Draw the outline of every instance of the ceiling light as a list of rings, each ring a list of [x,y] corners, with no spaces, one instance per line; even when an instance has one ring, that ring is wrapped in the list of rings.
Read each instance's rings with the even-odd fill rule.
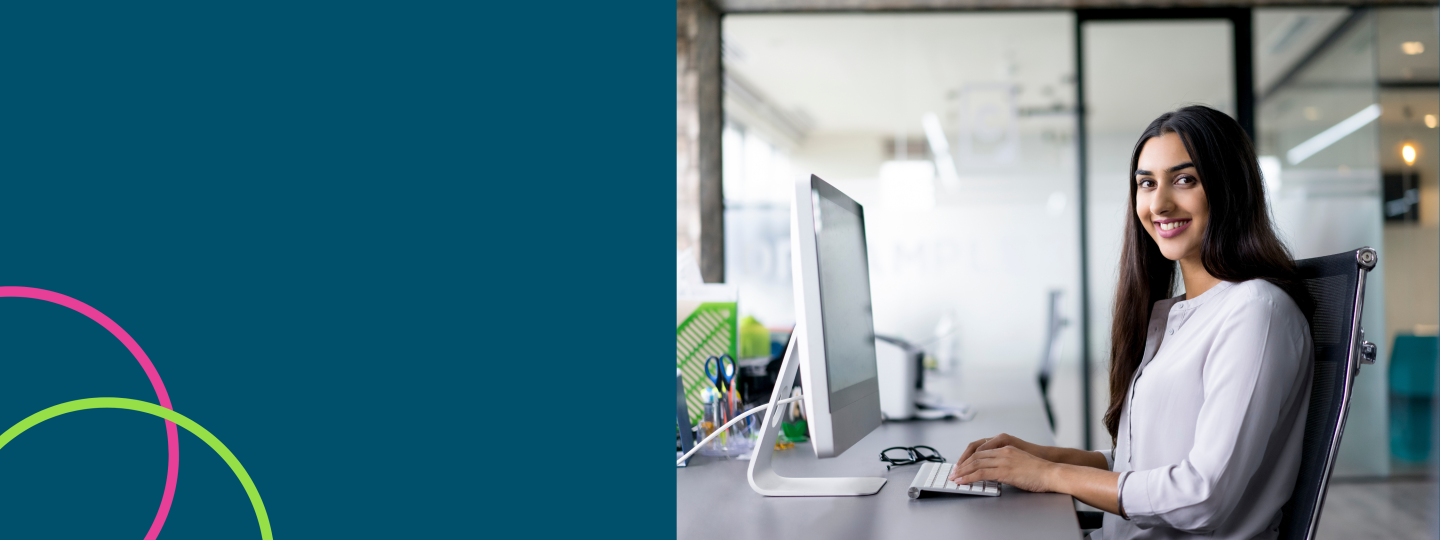
[[[1440,118],[1433,114],[1424,115],[1424,121],[1425,125],[1429,128],[1435,128],[1440,125]]]
[[[1416,159],[1417,151],[1414,143],[1405,143],[1401,149],[1401,155],[1407,165],[1413,165]]]
[[[1371,104],[1357,113],[1314,136],[1289,150],[1286,155],[1287,159],[1292,165],[1296,165],[1378,118],[1382,112],[1379,104]]]
[[[1419,41],[1409,41],[1401,44],[1401,50],[1408,55],[1417,55],[1423,53],[1425,49],[1423,43]]]

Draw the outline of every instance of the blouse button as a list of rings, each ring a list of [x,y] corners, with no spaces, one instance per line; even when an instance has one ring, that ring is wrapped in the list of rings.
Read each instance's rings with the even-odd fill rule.
[[[1167,330],[1167,335],[1173,335],[1175,331],[1173,328]]]

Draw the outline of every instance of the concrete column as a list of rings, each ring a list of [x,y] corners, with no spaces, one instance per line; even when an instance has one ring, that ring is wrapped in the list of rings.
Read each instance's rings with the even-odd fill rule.
[[[692,247],[697,254],[702,276],[706,282],[724,282],[724,223],[721,175],[721,141],[723,126],[721,92],[720,13],[706,0],[677,0],[677,251]]]

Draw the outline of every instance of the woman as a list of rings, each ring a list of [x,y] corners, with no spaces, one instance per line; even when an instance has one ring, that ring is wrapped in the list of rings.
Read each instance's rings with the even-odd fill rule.
[[[1298,472],[1312,376],[1312,347],[1306,315],[1310,301],[1296,279],[1293,259],[1272,229],[1257,161],[1249,138],[1231,117],[1207,107],[1192,106],[1161,115],[1142,133],[1131,158],[1130,199],[1133,218],[1127,219],[1113,318],[1109,408],[1103,417],[1115,449],[1099,452],[1036,445],[1004,434],[969,444],[951,478],[958,483],[994,479],[1027,490],[1067,493],[1105,512],[1103,527],[1090,537],[1107,539],[1212,537],[1243,539],[1275,537]],[[1170,299],[1177,261],[1185,293]]]

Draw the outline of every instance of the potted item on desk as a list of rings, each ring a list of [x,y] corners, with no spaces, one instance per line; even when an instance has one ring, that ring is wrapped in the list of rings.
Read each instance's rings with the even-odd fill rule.
[[[792,448],[796,442],[808,442],[808,424],[800,401],[790,403],[787,408],[785,414],[782,418],[781,431],[777,436],[776,450]],[[794,388],[790,397],[800,397],[802,393],[802,388]]]

